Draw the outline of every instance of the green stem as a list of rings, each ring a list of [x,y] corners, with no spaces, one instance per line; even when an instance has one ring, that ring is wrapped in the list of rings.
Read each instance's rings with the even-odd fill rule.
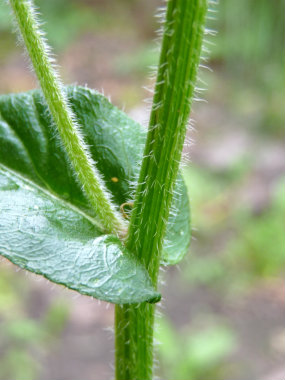
[[[168,217],[173,195],[173,191],[179,167],[187,126],[198,68],[204,31],[205,17],[207,9],[207,0],[168,0],[159,66],[146,144],[132,213],[129,228],[129,232],[126,244],[129,250],[135,253],[145,265],[152,279],[154,286],[157,286],[161,252]],[[116,306],[115,316],[116,362],[116,380],[152,380],[153,352],[153,343],[154,305],[144,303],[137,305]]]
[[[42,32],[39,28],[32,1],[30,0],[9,0],[15,15],[19,29],[32,62],[35,71],[38,78],[51,113],[54,119],[63,143],[70,160],[74,168],[79,180],[105,231],[109,233],[123,233],[126,228],[123,220],[111,202],[111,198],[98,171],[84,142],[74,115],[69,105],[59,77],[54,68],[50,54],[50,49],[46,43]]]

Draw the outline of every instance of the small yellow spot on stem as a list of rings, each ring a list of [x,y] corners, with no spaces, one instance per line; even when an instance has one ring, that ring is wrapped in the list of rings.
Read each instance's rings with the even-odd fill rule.
[[[119,182],[119,179],[117,177],[113,177],[112,176],[111,181],[115,183]]]

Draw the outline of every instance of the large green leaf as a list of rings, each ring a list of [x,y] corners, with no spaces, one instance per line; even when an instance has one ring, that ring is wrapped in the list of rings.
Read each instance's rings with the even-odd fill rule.
[[[0,163],[5,171],[10,170],[20,177],[21,181],[27,180],[43,194],[52,198],[56,197],[58,205],[75,211],[74,217],[82,218],[94,228],[93,236],[101,236],[100,228],[96,224],[96,217],[75,177],[74,173],[63,148],[55,127],[53,124],[41,91],[36,90],[25,93],[0,96]],[[118,208],[122,204],[131,200],[142,154],[146,133],[145,129],[111,104],[106,98],[94,91],[84,87],[68,87],[66,91],[71,105],[82,127],[82,134],[101,173],[109,190],[113,195],[113,199]],[[180,177],[175,190],[181,195],[175,197],[173,204],[173,211],[169,220],[164,248],[163,263],[168,264],[175,264],[184,256],[188,249],[190,238],[190,228],[188,199],[185,185]],[[0,241],[0,246],[9,239],[1,232]],[[33,197],[28,191],[20,195],[27,198]],[[1,210],[1,225],[6,218]],[[38,249],[37,256],[43,260],[41,250]],[[7,198],[12,197],[13,191],[9,189]],[[129,299],[124,301],[121,296],[120,302],[132,302]],[[10,241],[10,252],[15,251]],[[26,239],[36,238],[27,234]],[[62,216],[60,226],[66,217]],[[103,299],[103,294],[95,296]],[[54,281],[64,283],[64,282],[50,278]],[[53,227],[58,227],[54,220]],[[101,250],[97,248],[98,257]],[[67,238],[72,240],[72,234]],[[59,258],[61,252],[57,249]],[[34,218],[26,218],[30,221]],[[69,225],[66,219],[65,224]]]
[[[0,248],[1,254],[20,267],[41,275],[56,283],[62,284],[83,294],[114,303],[128,303],[148,301],[158,301],[160,296],[153,288],[147,272],[123,246],[117,237],[109,235],[102,235],[97,226],[92,223],[92,219],[76,208],[45,191],[33,183],[23,178],[14,172],[0,165],[0,207],[1,211],[0,228]]]

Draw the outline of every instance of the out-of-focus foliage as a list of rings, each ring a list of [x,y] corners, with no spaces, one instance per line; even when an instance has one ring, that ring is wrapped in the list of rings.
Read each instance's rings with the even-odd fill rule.
[[[45,22],[43,28],[47,34],[49,42],[56,51],[60,51],[74,42],[83,33],[109,29],[121,23],[124,16],[124,12],[120,12],[113,13],[103,7],[92,7],[89,1],[63,0],[35,0],[34,3],[39,10]],[[0,9],[0,32],[9,34],[11,30],[11,15],[7,4],[1,4]]]
[[[230,206],[229,193],[222,190],[221,183],[225,182],[218,176],[214,176],[209,173],[202,172],[193,167],[185,172],[185,176],[191,195],[193,216],[195,220],[199,238],[204,242],[208,242],[209,255],[201,256],[192,253],[195,257],[183,273],[186,280],[193,284],[206,284],[217,287],[224,287],[226,283],[228,292],[232,288],[246,281],[245,285],[251,285],[256,281],[279,276],[284,262],[284,251],[285,239],[283,235],[285,206],[283,191],[284,184],[281,180],[276,183],[272,199],[261,214],[257,214],[246,205],[238,202]],[[211,241],[223,232],[226,242],[225,247],[218,250],[211,248]],[[224,226],[225,221],[229,221],[230,225],[228,233]],[[247,170],[245,166],[245,174]]]
[[[260,108],[259,116],[253,122],[258,124],[261,129],[268,134],[278,134],[283,136],[284,120],[284,108],[282,99],[284,91],[285,73],[284,69],[285,59],[285,41],[284,24],[285,4],[283,0],[275,0],[271,1],[265,0],[220,0],[217,10],[216,19],[212,24],[217,31],[217,35],[212,40],[213,44],[210,49],[210,54],[212,61],[223,65],[223,70],[235,83],[235,90],[236,103],[244,106],[246,102],[249,106]]]
[[[165,376],[170,379],[182,380],[189,379],[202,380],[209,376],[212,378],[218,378],[226,373],[228,369],[226,365],[221,370],[221,361],[225,364],[226,358],[234,349],[236,338],[234,332],[228,327],[224,321],[215,321],[208,317],[207,320],[186,327],[186,329],[178,333],[167,319],[164,318],[159,320],[159,324],[156,331],[155,339],[157,340],[159,349],[159,355],[162,361],[161,368]]]
[[[41,319],[34,319],[27,309],[27,303],[31,304],[28,295],[30,290],[26,282],[7,266],[0,269],[0,370],[0,380],[12,379],[33,380],[38,378],[41,368],[40,364],[46,354],[56,343],[67,321],[69,313],[68,306],[64,301],[56,300],[50,304]]]
[[[255,67],[261,69],[264,63],[271,64],[276,64],[280,59],[280,52],[281,48],[284,44],[284,13],[285,9],[283,0],[275,0],[271,1],[265,0],[220,0],[219,4],[216,8],[216,28],[218,33],[215,39],[215,47],[212,48],[212,56],[218,59],[225,60],[229,63],[236,66],[241,66],[241,63],[245,64],[244,68],[249,69]]]

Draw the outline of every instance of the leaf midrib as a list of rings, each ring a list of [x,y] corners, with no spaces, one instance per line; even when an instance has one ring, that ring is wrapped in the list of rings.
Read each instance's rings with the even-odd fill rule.
[[[61,198],[55,193],[44,188],[43,188],[20,173],[7,167],[7,166],[0,163],[0,169],[4,169],[2,170],[8,172],[12,177],[15,176],[33,188],[37,189],[39,191],[61,203],[64,207],[69,208],[69,209],[83,217],[95,226],[104,234],[104,230],[98,221],[88,215],[83,211],[77,207],[72,204]]]

